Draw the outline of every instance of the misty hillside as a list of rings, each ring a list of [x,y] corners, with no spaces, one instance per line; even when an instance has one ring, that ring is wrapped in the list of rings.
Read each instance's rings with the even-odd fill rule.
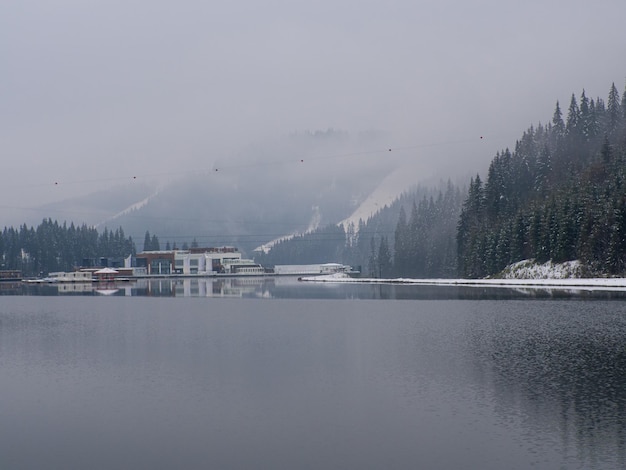
[[[278,264],[311,264],[329,262],[338,262],[349,265],[369,277],[454,277],[456,273],[456,229],[462,201],[461,190],[448,180],[430,188],[419,185],[404,192],[365,219],[361,218],[357,223],[350,222],[322,227],[310,233],[279,242],[268,253],[255,253],[255,260],[268,267],[272,267]]]
[[[155,191],[154,187],[148,184],[137,182],[130,184],[116,185],[107,190],[102,190],[81,196],[45,204],[24,212],[21,216],[21,221],[30,226],[34,226],[49,218],[60,221],[73,222],[78,225],[85,224],[92,226],[104,225],[116,215],[135,205],[145,202]]]
[[[239,154],[224,158],[207,159],[207,165],[200,168],[174,168],[173,172],[184,175],[162,188],[143,187],[136,191],[119,191],[74,201],[64,201],[63,207],[74,207],[77,212],[91,214],[89,222],[111,227],[121,227],[136,240],[142,240],[146,231],[157,235],[164,247],[166,242],[180,246],[195,239],[201,246],[235,245],[248,254],[258,246],[284,236],[302,233],[324,225],[336,223],[349,216],[395,167],[381,150],[380,136],[374,133],[353,135],[334,130],[293,134],[283,139],[245,148]],[[115,217],[103,218],[100,214],[107,210]]]
[[[613,84],[607,99],[587,97],[584,90],[580,97],[572,96],[567,110],[564,114],[558,101],[551,122],[529,127],[511,149],[503,149],[493,158],[485,178],[472,178],[464,203],[458,188],[450,183],[437,194],[408,193],[355,227],[328,226],[308,235],[277,244],[274,249],[257,258],[267,264],[337,261],[360,266],[363,272],[375,277],[482,277],[497,274],[510,264],[527,259],[542,263],[550,261],[557,263],[579,260],[584,275],[623,275],[626,271],[626,90],[621,97]]]

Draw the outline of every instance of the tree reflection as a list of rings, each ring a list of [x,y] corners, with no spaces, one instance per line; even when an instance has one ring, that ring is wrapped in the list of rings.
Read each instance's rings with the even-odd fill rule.
[[[565,448],[573,448],[591,461],[599,460],[605,452],[618,453],[616,457],[622,464],[626,464],[625,446],[626,434],[626,313],[615,311],[616,304],[608,302],[511,302],[505,309],[503,304],[489,304],[503,310],[492,315],[487,328],[473,328],[471,333],[476,362],[476,371],[482,382],[490,382],[497,400],[503,401],[504,410],[519,409],[537,426],[554,426],[556,422]]]

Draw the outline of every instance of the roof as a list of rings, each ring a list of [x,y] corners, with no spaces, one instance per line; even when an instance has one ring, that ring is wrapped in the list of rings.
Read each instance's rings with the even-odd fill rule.
[[[94,274],[117,274],[118,272],[117,270],[110,268],[106,267],[96,271],[95,272]]]

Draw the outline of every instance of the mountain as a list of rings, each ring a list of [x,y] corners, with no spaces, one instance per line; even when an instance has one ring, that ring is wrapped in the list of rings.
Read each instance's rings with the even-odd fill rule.
[[[263,244],[281,237],[307,232],[328,224],[335,224],[352,214],[395,168],[383,144],[384,136],[375,132],[354,134],[330,129],[325,131],[295,133],[280,139],[249,146],[227,158],[215,157],[195,168],[173,168],[172,173],[183,175],[165,185],[138,185],[134,188],[120,188],[40,208],[47,211],[79,215],[81,221],[101,227],[121,227],[137,241],[143,240],[146,231],[157,235],[162,245],[168,242],[179,247],[194,240],[202,246],[235,245],[247,254]]]
[[[108,222],[112,226],[117,215],[146,203],[159,190],[157,185],[137,182],[130,184],[119,184],[105,190],[96,191],[85,195],[45,204],[22,212],[20,220],[30,226],[39,224],[43,220],[50,218],[63,221],[72,221],[77,224],[85,224],[89,226],[105,226]]]
[[[277,242],[270,251],[255,254],[255,260],[268,267],[280,264],[311,264],[329,262],[338,262],[349,265],[370,277],[454,277],[456,273],[456,252],[455,235],[462,200],[461,191],[449,181],[440,183],[432,188],[416,186],[397,195],[391,201],[377,206],[366,201],[356,212],[368,215],[353,222],[350,217],[342,223],[323,226],[314,231]],[[372,214],[364,210],[369,207],[378,207]],[[372,194],[386,194],[386,190],[377,190]]]

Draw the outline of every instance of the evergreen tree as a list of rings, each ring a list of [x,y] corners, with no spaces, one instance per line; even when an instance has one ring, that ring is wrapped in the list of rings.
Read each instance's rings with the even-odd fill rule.
[[[550,176],[552,173],[552,165],[550,151],[547,145],[544,145],[538,159],[537,164],[535,180],[535,190],[539,195],[543,195],[549,189]]]
[[[622,118],[623,122],[626,122],[626,87],[625,85],[625,89],[622,95],[621,105],[622,111]]]
[[[619,93],[614,83],[613,83],[610,89],[607,105],[608,118],[607,127],[607,133],[612,141],[615,138],[619,137],[618,133],[622,120],[623,113],[620,102]]]
[[[600,125],[600,120],[596,106],[596,102],[592,99],[589,106],[589,118],[586,127],[589,138],[590,141],[595,142],[595,138],[596,140],[599,135]]]
[[[374,237],[371,237],[370,246],[370,255],[368,263],[368,268],[370,277],[375,278],[378,274],[378,259],[376,251],[376,245]]]
[[[157,236],[153,234],[151,238],[150,245],[152,251],[160,251],[160,244],[159,240]]]
[[[589,99],[586,97],[584,89],[583,89],[580,101],[579,115],[580,123],[580,133],[583,142],[588,142],[593,136],[593,117],[591,112]]]
[[[565,135],[565,126],[564,122],[562,118],[562,113],[558,102],[557,100],[555,109],[552,120],[552,125],[553,135],[560,139]]]
[[[409,240],[407,244],[407,275],[410,277],[421,277],[422,271],[421,267],[423,263],[421,252],[421,246],[423,246],[423,241],[421,237],[423,230],[420,222],[423,218],[419,215],[416,202],[413,200],[410,217],[408,223],[410,234]]]
[[[604,134],[604,139],[601,150],[601,154],[602,160],[605,165],[609,165],[611,163],[612,157],[612,152],[611,145],[610,143],[608,134]]]
[[[409,251],[408,247],[409,241],[409,229],[404,208],[403,206],[400,210],[398,221],[395,232],[394,264],[397,275],[402,277],[404,276],[408,276],[408,269]]]
[[[579,127],[580,111],[574,94],[572,94],[569,107],[568,112],[565,130],[567,136],[572,137],[578,134]]]
[[[144,239],[143,247],[143,251],[151,251],[152,249],[152,239],[150,235],[149,231],[146,231]]]
[[[378,268],[378,277],[383,278],[387,278],[391,277],[392,269],[392,258],[388,243],[386,236],[382,236],[380,242],[378,252],[377,260]]]

